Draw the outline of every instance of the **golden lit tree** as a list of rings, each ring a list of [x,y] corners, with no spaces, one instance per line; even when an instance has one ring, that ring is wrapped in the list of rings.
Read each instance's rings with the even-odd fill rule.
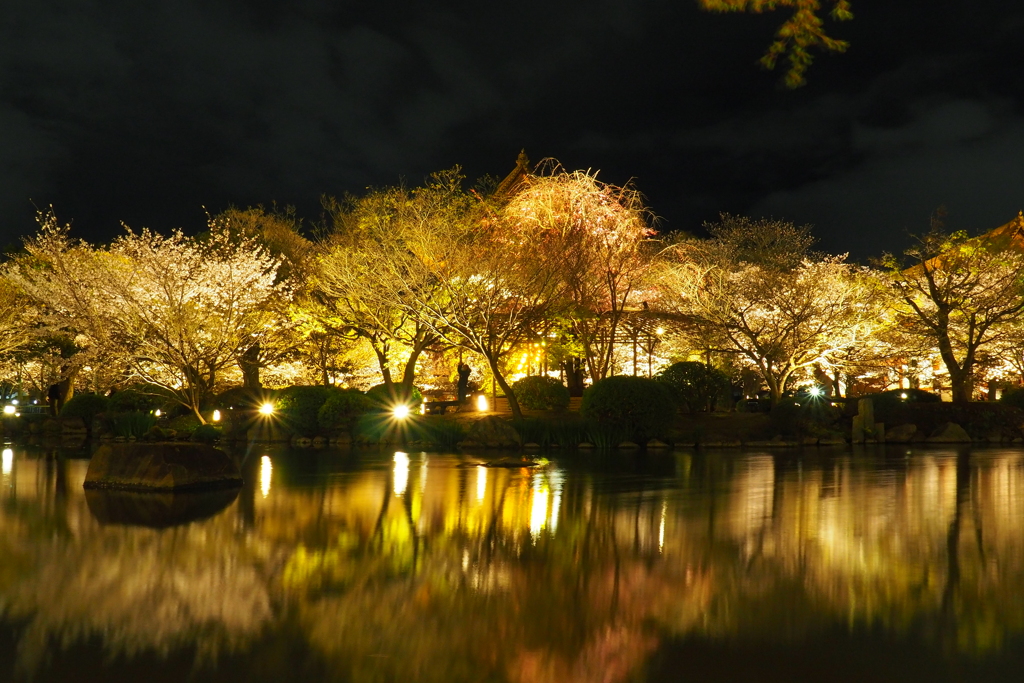
[[[964,232],[947,233],[943,229],[941,214],[937,214],[928,233],[920,237],[901,259],[890,254],[883,258],[893,287],[901,299],[900,324],[907,334],[928,342],[937,349],[950,378],[953,401],[969,402],[973,395],[976,370],[981,354],[1015,334],[1015,328],[1024,318],[1024,254],[1019,243],[1019,231],[1024,225],[1021,219],[980,237],[971,238]]]
[[[813,60],[812,49],[820,49],[832,52],[845,52],[849,45],[846,41],[834,39],[826,33],[822,5],[830,3],[831,9],[828,14],[835,21],[852,20],[851,3],[847,0],[807,0],[698,0],[699,5],[706,10],[714,12],[742,12],[761,13],[782,8],[792,10],[792,14],[778,29],[774,39],[760,63],[768,69],[774,69],[780,57],[785,57],[789,65],[785,78],[786,85],[791,88],[799,87],[805,83],[805,74]]]
[[[671,246],[663,252],[660,305],[678,314],[693,333],[738,358],[760,375],[770,391],[772,403],[777,403],[793,378],[818,368],[828,370],[842,361],[844,352],[865,344],[884,321],[882,289],[868,272],[845,263],[844,258],[809,254],[809,233],[784,222],[724,217],[724,223],[710,227],[714,237],[706,242],[684,241]]]
[[[649,226],[650,215],[636,189],[631,186],[619,187],[598,181],[596,175],[582,171],[567,172],[553,161],[542,174],[526,176],[521,187],[501,210],[506,229],[520,239],[540,246],[533,256],[562,277],[564,289],[563,331],[571,335],[581,349],[591,381],[598,381],[609,373],[613,359],[615,338],[629,309],[637,309],[651,261],[647,240],[653,232]]]

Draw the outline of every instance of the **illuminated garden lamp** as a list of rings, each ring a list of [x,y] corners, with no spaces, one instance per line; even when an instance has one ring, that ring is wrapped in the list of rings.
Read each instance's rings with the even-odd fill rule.
[[[274,404],[268,402],[262,404],[259,409],[259,413],[265,416],[269,416],[273,414],[275,409]]]
[[[162,413],[161,409],[157,408],[154,412],[154,415],[159,418],[162,414]]]
[[[808,391],[809,395],[813,397],[821,397],[824,393],[823,388],[816,386],[811,386]]]
[[[221,420],[221,412],[218,410],[214,410],[212,414],[212,421],[217,422]]]
[[[476,405],[478,412],[487,412],[489,409],[488,401],[486,395],[482,394],[477,395]]]
[[[403,404],[395,405],[392,411],[393,416],[397,419],[403,419],[407,418],[410,414],[410,410],[408,405]]]
[[[15,405],[5,405],[3,409],[4,414],[9,416],[15,414],[16,410]]]
[[[905,400],[906,399],[908,398],[908,394],[905,392],[904,392],[900,394],[900,398]]]

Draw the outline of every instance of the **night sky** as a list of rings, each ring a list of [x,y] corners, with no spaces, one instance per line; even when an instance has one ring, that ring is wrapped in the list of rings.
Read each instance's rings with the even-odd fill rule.
[[[320,217],[319,196],[405,181],[418,184],[427,173],[461,163],[469,177],[507,174],[522,147],[534,161],[553,156],[569,168],[600,169],[602,179],[620,184],[632,178],[661,218],[660,229],[695,231],[724,211],[813,223],[822,249],[862,258],[906,246],[909,232],[925,231],[933,209],[945,204],[950,228],[981,232],[1011,220],[1024,206],[1024,6],[1017,0],[853,0],[854,21],[830,25],[831,34],[852,42],[848,54],[819,56],[808,75],[809,85],[794,92],[780,86],[781,73],[763,71],[756,63],[783,17],[703,14],[692,0],[351,3],[324,0],[252,1],[7,0],[0,16],[0,242],[7,244],[34,230],[35,207],[52,206],[80,237],[103,242],[120,232],[119,224],[194,232],[204,227],[204,213],[232,205],[291,204],[309,221]]]

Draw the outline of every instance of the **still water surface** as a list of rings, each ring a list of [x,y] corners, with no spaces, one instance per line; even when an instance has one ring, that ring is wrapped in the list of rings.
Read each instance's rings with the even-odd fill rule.
[[[608,458],[557,458],[544,470],[484,468],[474,456],[255,449],[244,454],[245,486],[237,493],[172,498],[84,493],[81,487],[89,461],[71,454],[13,447],[4,453],[0,475],[0,681],[486,681],[579,683],[631,681],[1013,681],[1024,680],[1024,451],[877,449],[811,454],[740,452]]]

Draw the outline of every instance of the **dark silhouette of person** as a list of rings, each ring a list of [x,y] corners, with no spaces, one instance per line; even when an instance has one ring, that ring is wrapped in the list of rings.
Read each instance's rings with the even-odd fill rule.
[[[458,366],[458,388],[457,392],[459,404],[465,402],[467,398],[469,379],[471,373],[471,369],[467,364],[460,362]]]
[[[54,417],[58,416],[61,407],[61,401],[62,395],[59,383],[48,386],[47,399],[49,406],[51,416]]]

